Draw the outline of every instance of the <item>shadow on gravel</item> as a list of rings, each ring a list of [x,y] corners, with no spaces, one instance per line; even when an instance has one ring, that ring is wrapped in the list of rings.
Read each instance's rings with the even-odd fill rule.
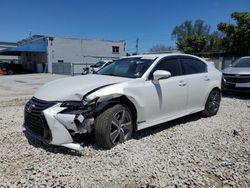
[[[233,98],[231,99],[236,98],[242,100],[250,100],[250,93],[246,93],[232,92],[223,92],[222,95],[222,97],[229,98]]]
[[[138,140],[144,137],[146,137],[150,135],[153,135],[166,129],[168,129],[177,125],[184,124],[190,122],[195,121],[201,118],[206,118],[200,114],[202,113],[196,113],[191,115],[190,115],[180,118],[179,119],[164,123],[151,127],[142,130],[134,133],[132,139],[136,139]],[[24,133],[30,145],[31,145],[37,148],[41,148],[47,151],[47,152],[56,153],[54,154],[59,153],[74,156],[80,156],[78,157],[84,156],[84,153],[74,150],[63,147],[50,145],[43,143],[43,142],[33,138],[28,133]],[[103,148],[102,148],[95,144],[93,134],[89,135],[87,134],[83,136],[85,137],[79,135],[75,135],[74,140],[77,142],[82,143],[83,147],[90,147],[98,151],[107,150]]]
[[[166,129],[168,129],[177,125],[183,124],[194,121],[198,120],[202,118],[207,118],[200,113],[196,113],[194,114],[182,117],[178,119],[170,121],[165,123],[159,124],[155,126],[147,128],[134,133],[133,138],[136,139],[140,139],[147,136],[152,135],[153,135]]]
[[[29,133],[24,132],[25,136],[27,139],[30,145],[37,148],[41,148],[49,152],[57,154],[57,153],[69,155],[74,156],[78,156],[80,157],[84,155],[79,151],[78,151],[64,147],[50,145],[36,139],[35,139],[28,134]],[[90,146],[95,149],[94,146],[95,145],[93,141],[92,135],[87,135],[83,138],[77,138],[76,136],[77,141],[80,141],[81,143],[85,143],[83,145],[83,147]],[[99,150],[97,145],[96,148],[98,150]]]

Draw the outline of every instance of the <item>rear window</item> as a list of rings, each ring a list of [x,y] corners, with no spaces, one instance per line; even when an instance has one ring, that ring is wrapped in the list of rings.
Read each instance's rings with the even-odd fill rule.
[[[191,58],[182,58],[182,64],[184,71],[185,74],[194,74],[203,73],[207,72],[207,65],[203,62],[197,59]]]

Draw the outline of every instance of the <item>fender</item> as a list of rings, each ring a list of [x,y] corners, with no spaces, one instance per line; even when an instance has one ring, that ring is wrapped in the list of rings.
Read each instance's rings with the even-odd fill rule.
[[[98,102],[94,111],[94,117],[98,116],[100,114],[108,108],[116,104],[123,104],[127,105],[130,109],[132,113],[134,121],[134,129],[137,130],[138,116],[138,114],[140,107],[139,105],[133,97],[124,95],[122,94],[109,94],[111,95],[103,96],[98,101]]]

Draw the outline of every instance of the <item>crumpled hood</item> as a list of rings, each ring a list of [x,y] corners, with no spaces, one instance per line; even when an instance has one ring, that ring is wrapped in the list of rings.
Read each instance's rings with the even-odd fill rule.
[[[229,67],[221,71],[226,74],[244,74],[242,75],[247,74],[249,75],[250,73],[250,68],[244,67]]]
[[[40,88],[38,90],[34,95],[36,98],[47,101],[55,101],[80,100],[82,99],[84,95],[93,90],[100,87],[108,85],[126,81],[131,80],[131,78],[127,78],[110,76],[91,74],[87,75],[84,75],[64,78],[53,81],[46,84]]]

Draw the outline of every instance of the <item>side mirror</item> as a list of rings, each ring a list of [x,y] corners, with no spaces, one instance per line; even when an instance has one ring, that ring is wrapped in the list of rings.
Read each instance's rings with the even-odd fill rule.
[[[153,82],[155,83],[159,83],[157,82],[161,79],[166,79],[170,77],[171,75],[171,73],[167,71],[162,70],[158,70],[154,72],[153,75]]]

